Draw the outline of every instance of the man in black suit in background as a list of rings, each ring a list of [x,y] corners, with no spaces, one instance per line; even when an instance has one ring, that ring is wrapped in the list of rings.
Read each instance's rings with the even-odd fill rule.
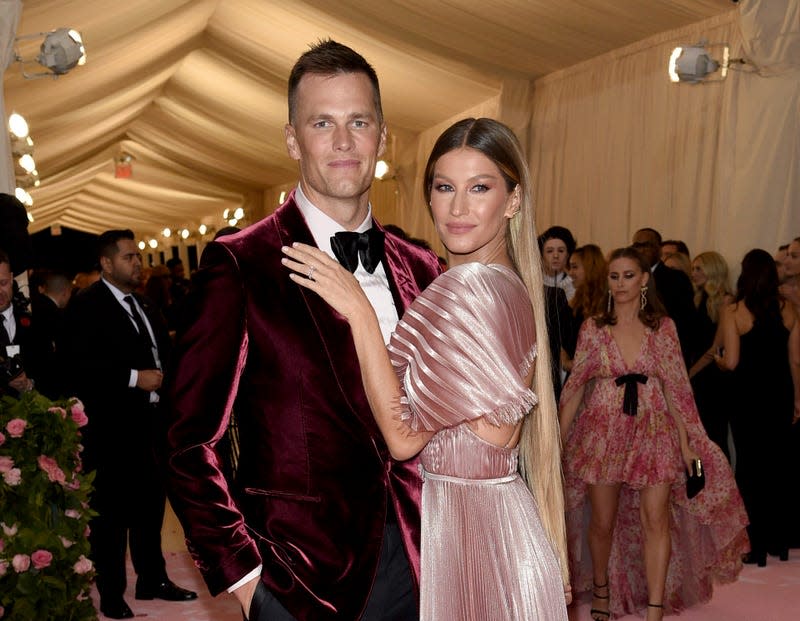
[[[197,598],[196,594],[176,586],[168,578],[161,548],[161,532],[166,498],[161,475],[155,456],[154,438],[159,416],[159,394],[170,348],[169,339],[163,319],[147,301],[133,292],[141,281],[142,259],[130,230],[112,230],[101,234],[99,241],[100,280],[76,294],[67,309],[65,336],[65,356],[70,392],[83,401],[89,421],[83,432],[84,470],[96,470],[92,508],[100,514],[92,520],[90,537],[102,612],[109,618],[132,618],[133,614],[123,598],[126,586],[125,567],[126,544],[129,537],[132,562],[137,575],[136,598],[179,601]]]
[[[662,263],[660,259],[662,238],[659,232],[651,228],[644,228],[637,231],[634,235],[632,244],[649,262],[654,282],[655,290],[666,310],[668,315],[675,323],[684,359],[688,368],[692,362],[689,357],[695,337],[695,325],[696,311],[694,305],[694,291],[690,280],[686,274],[681,271],[670,268]]]

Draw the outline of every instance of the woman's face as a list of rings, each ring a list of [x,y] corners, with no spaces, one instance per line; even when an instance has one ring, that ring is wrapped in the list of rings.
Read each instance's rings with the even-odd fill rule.
[[[472,148],[464,147],[447,153],[440,157],[435,166],[431,187],[430,206],[437,231],[450,255],[450,266],[475,261],[487,263],[508,261],[506,234],[508,221],[520,208],[520,190],[518,185],[512,192],[507,190],[506,181],[495,163],[482,153]]]
[[[702,287],[707,281],[707,276],[702,266],[702,264],[699,260],[695,260],[692,264],[692,268],[691,279],[696,288]]]
[[[792,241],[789,246],[784,263],[785,273],[787,277],[795,277],[800,276],[800,242],[796,241]]]
[[[565,271],[567,259],[567,248],[565,242],[556,238],[552,238],[543,243],[543,262],[546,273],[551,276],[555,276]]]
[[[569,258],[568,273],[576,288],[584,283],[585,279],[585,273],[582,258],[578,255],[574,254]]]
[[[639,265],[635,260],[625,257],[621,257],[612,261],[609,266],[608,285],[617,306],[632,302],[639,304],[641,288],[648,284],[650,272],[643,272]]]

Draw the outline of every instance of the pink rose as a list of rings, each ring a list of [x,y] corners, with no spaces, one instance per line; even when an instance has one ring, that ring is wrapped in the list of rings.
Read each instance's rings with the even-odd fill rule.
[[[87,573],[93,569],[93,565],[91,560],[87,559],[84,555],[80,555],[78,561],[74,564],[73,568],[76,574],[83,574]]]
[[[5,436],[4,434],[0,432],[0,445],[2,445],[5,441]]]
[[[1,522],[0,525],[2,528],[5,535],[9,537],[16,535],[18,531],[18,527],[16,523],[10,527],[3,522]]]
[[[65,511],[65,515],[70,518],[77,519],[81,517],[81,515],[77,510],[73,509],[68,509],[66,510]]]
[[[34,568],[39,569],[43,569],[47,567],[51,564],[53,557],[52,553],[47,550],[43,549],[38,549],[31,555],[30,559],[33,564]]]
[[[12,458],[8,456],[0,456],[0,473],[6,473],[14,467],[14,462]]]
[[[62,544],[65,549],[70,548],[75,543],[70,540],[62,536],[59,536],[60,539]]]
[[[40,468],[47,473],[49,480],[53,482],[65,483],[66,479],[64,472],[60,468],[55,460],[50,457],[42,455],[37,460]]]
[[[12,561],[12,565],[14,569],[17,573],[21,573],[26,571],[29,569],[31,560],[29,555],[23,554],[18,554],[13,557]]]
[[[79,489],[81,484],[79,480],[73,475],[73,478],[71,482],[67,485],[68,489],[73,490],[77,490]]]
[[[87,538],[90,536],[91,532],[91,530],[89,526],[87,525],[85,528],[84,533],[84,537]]]
[[[9,421],[6,426],[7,431],[11,437],[21,437],[24,431],[27,426],[27,423],[24,419],[16,418]]]
[[[49,412],[56,414],[59,414],[62,418],[66,418],[67,413],[65,409],[60,407],[55,406],[48,409],[48,413]]]
[[[83,404],[79,401],[71,406],[71,417],[74,422],[80,427],[85,426],[88,422],[88,418],[83,409]]]
[[[9,565],[8,561],[3,560],[1,561],[0,562],[0,577],[4,576],[7,572]]]
[[[18,468],[13,468],[7,472],[3,473],[3,478],[6,483],[10,486],[16,486],[20,484],[22,479],[21,474],[21,470]]]

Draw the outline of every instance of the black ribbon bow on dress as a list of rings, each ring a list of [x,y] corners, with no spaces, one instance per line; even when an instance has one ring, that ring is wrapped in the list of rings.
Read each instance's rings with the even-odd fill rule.
[[[623,412],[628,415],[632,416],[636,416],[638,411],[638,388],[637,383],[643,384],[647,383],[648,377],[642,374],[627,374],[617,378],[615,382],[617,386],[625,385],[623,405]]]
[[[342,231],[335,234],[330,240],[333,253],[341,264],[353,274],[356,270],[360,259],[363,266],[369,273],[373,273],[384,257],[384,240],[385,234],[374,227],[362,233]]]

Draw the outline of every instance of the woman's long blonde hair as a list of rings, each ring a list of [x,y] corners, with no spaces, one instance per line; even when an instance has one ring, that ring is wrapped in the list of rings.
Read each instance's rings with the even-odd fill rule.
[[[719,253],[712,251],[707,251],[696,256],[693,262],[698,262],[703,270],[707,279],[703,286],[695,288],[695,307],[699,307],[703,296],[703,292],[707,293],[706,306],[707,314],[713,323],[718,323],[720,310],[725,303],[732,297],[732,293],[729,282],[729,271],[726,261]]]
[[[521,194],[520,212],[510,220],[507,236],[509,254],[529,293],[535,321],[537,349],[538,353],[531,387],[539,399],[538,404],[524,420],[519,444],[520,470],[523,477],[537,502],[542,522],[560,562],[564,585],[569,583],[559,425],[552,381],[546,321],[542,263],[537,243],[531,184],[527,164],[519,142],[511,129],[497,121],[485,118],[470,118],[458,122],[446,130],[437,140],[426,167],[424,181],[425,199],[429,202],[435,164],[441,156],[456,149],[468,147],[479,151],[495,163],[503,175],[509,192],[519,185]]]

